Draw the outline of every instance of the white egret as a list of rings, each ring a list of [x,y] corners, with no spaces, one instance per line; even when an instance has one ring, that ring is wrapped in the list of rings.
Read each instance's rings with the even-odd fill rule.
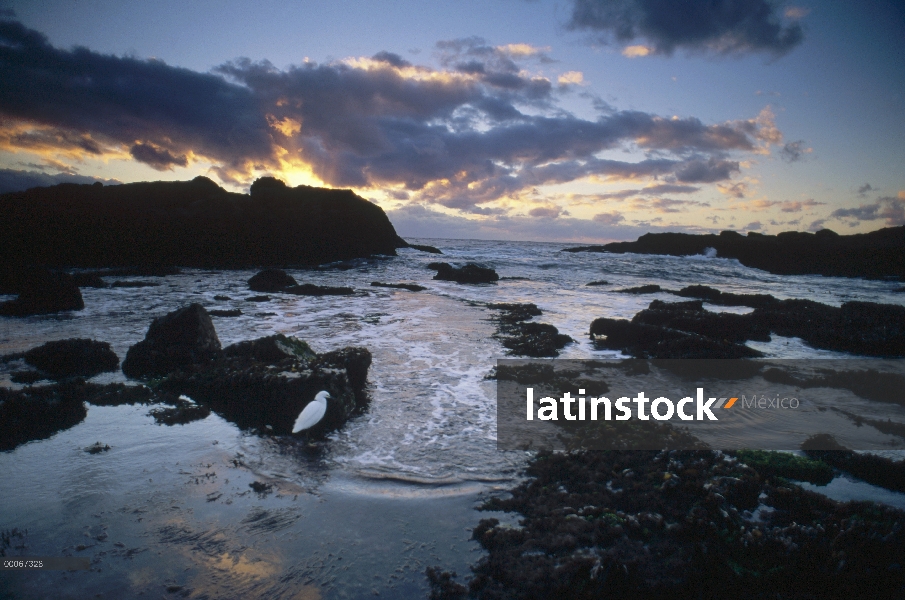
[[[299,415],[294,424],[292,431],[293,434],[310,428],[320,422],[326,413],[327,405],[327,399],[331,397],[327,391],[320,391],[311,402],[306,405]]]

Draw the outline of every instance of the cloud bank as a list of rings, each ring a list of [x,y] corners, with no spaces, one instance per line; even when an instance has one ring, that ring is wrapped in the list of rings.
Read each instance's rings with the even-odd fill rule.
[[[624,46],[623,55],[630,57],[643,57],[649,54],[672,55],[677,48],[720,55],[764,52],[777,56],[785,55],[803,41],[803,30],[796,21],[807,13],[783,11],[779,4],[770,0],[573,0],[572,13],[567,26],[575,30],[586,30],[596,33],[603,42],[613,42]],[[793,21],[786,24],[781,20],[783,16]],[[644,44],[631,44],[642,40]]]

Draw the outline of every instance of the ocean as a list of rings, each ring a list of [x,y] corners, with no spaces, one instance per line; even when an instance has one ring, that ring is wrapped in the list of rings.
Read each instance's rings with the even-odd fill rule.
[[[346,346],[365,346],[374,355],[369,375],[370,406],[314,452],[295,440],[243,432],[217,415],[185,425],[157,426],[147,406],[89,407],[85,421],[52,437],[0,454],[0,530],[28,531],[18,539],[30,556],[90,556],[92,571],[1,574],[0,593],[16,598],[69,597],[159,597],[168,593],[196,597],[334,598],[426,596],[425,567],[435,565],[465,574],[481,553],[469,530],[489,514],[473,510],[488,495],[502,493],[518,481],[530,452],[496,450],[496,383],[486,377],[506,351],[496,339],[489,302],[535,303],[544,313],[534,320],[551,324],[575,340],[559,354],[567,359],[617,358],[618,352],[595,350],[588,336],[589,323],[597,317],[630,318],[654,300],[678,301],[668,293],[633,295],[614,290],[652,283],[672,290],[699,283],[725,292],[770,294],[780,299],[805,298],[835,306],[852,299],[903,305],[905,295],[893,291],[900,283],[815,276],[778,276],[743,266],[734,260],[705,256],[681,257],[560,252],[570,244],[414,239],[409,242],[437,246],[443,256],[402,248],[398,256],[355,260],[327,270],[287,270],[301,283],[353,287],[353,296],[303,297],[273,294],[270,301],[250,302],[247,281],[256,272],[186,270],[175,276],[121,278],[158,283],[144,288],[83,288],[84,311],[14,319],[0,317],[0,354],[20,352],[52,340],[76,337],[109,342],[120,358],[144,336],[152,319],[195,301],[210,309],[241,309],[242,316],[213,318],[222,345],[278,333],[302,338],[318,353]],[[426,264],[436,260],[459,264],[472,261],[493,267],[502,278],[497,284],[470,285],[434,280]],[[905,508],[905,496],[840,476],[820,492],[841,500],[867,499]],[[774,336],[772,342],[748,342],[770,358],[846,358],[852,355],[810,348],[799,339]],[[418,292],[370,286],[372,281],[417,283],[428,289]],[[905,408],[897,405],[878,406],[881,417],[905,422]],[[0,363],[0,386],[20,387],[9,380],[17,363]],[[120,372],[92,378],[99,383],[127,381]],[[745,313],[749,308],[704,305],[710,310]],[[97,441],[111,448],[93,455],[83,450]],[[269,485],[263,493],[248,487],[253,481]],[[604,279],[608,285],[586,286]]]

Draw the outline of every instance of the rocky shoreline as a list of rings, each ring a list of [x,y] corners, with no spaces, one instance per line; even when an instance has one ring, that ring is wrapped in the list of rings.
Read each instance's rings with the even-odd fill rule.
[[[305,434],[305,439],[321,439],[325,434],[336,429],[368,405],[367,374],[372,359],[369,350],[352,346],[317,355],[304,341],[278,334],[221,347],[208,312],[199,304],[192,304],[154,320],[144,340],[131,347],[121,367],[126,376],[144,383],[137,385],[87,383],[84,378],[119,367],[119,360],[106,343],[89,340],[67,340],[51,342],[20,355],[6,356],[4,360],[22,359],[36,368],[30,380],[57,379],[57,383],[14,390],[0,388],[0,451],[9,450],[29,441],[47,438],[82,421],[87,414],[86,404],[106,406],[124,404],[169,405],[150,412],[160,424],[181,424],[206,417],[212,410],[240,427],[264,435],[290,435],[295,418],[319,391],[326,390],[332,395],[325,417]]]

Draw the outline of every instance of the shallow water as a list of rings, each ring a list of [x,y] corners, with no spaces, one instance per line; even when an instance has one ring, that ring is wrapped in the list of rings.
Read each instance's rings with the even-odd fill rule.
[[[902,304],[893,283],[812,276],[777,276],[743,267],[735,260],[560,252],[560,244],[433,240],[411,240],[441,247],[445,257],[404,249],[394,258],[355,261],[352,270],[290,270],[299,283],[351,286],[362,293],[346,297],[272,297],[269,302],[250,302],[246,281],[254,271],[190,271],[163,278],[142,278],[162,284],[147,288],[82,289],[87,309],[70,314],[0,320],[0,354],[25,350],[55,338],[88,337],[109,342],[120,357],[144,335],[151,320],[191,301],[216,309],[240,308],[241,318],[213,318],[222,344],[278,333],[301,337],[319,352],[354,344],[371,350],[370,409],[352,420],[317,452],[289,440],[245,434],[216,415],[184,426],[157,426],[144,407],[90,407],[86,420],[69,430],[0,455],[0,529],[28,529],[26,555],[91,555],[95,571],[71,573],[7,573],[0,576],[0,587],[19,597],[44,597],[50,588],[63,597],[165,595],[167,586],[179,586],[192,597],[346,598],[379,593],[381,597],[425,596],[424,567],[435,564],[463,572],[480,556],[468,530],[486,515],[472,510],[484,494],[511,487],[528,455],[496,451],[495,383],[484,378],[505,351],[494,338],[487,302],[535,302],[545,313],[535,320],[551,323],[576,340],[561,356],[578,359],[618,354],[594,351],[586,332],[594,317],[631,317],[654,299],[677,300],[667,293],[638,296],[614,293],[618,289],[652,283],[672,290],[698,283],[737,293],[769,293],[781,298],[811,298],[834,306],[851,299]],[[432,280],[426,264],[438,260],[452,262],[477,261],[494,267],[504,279],[495,285],[472,286]],[[774,337],[773,342],[749,344],[776,358],[837,358],[845,354],[813,350],[799,340]],[[369,286],[371,281],[420,283],[429,289],[418,293]],[[897,503],[871,486],[855,486],[854,497]],[[10,385],[9,372],[23,365],[0,362],[0,385]],[[94,456],[82,450],[98,440],[112,449]],[[257,494],[248,487],[254,480],[272,485],[270,493]],[[900,407],[885,407],[891,419],[905,421]],[[94,381],[125,381],[121,374],[106,374]],[[584,284],[603,278],[611,285],[589,287]]]

